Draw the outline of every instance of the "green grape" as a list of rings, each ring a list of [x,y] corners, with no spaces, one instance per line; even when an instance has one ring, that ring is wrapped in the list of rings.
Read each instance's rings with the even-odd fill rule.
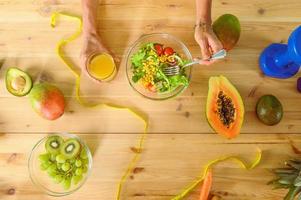
[[[68,190],[70,188],[71,184],[71,178],[68,177],[64,179],[62,183],[65,190]]]
[[[46,153],[44,154],[40,154],[39,157],[38,157],[41,162],[45,162],[49,161],[50,157],[50,154]]]
[[[83,176],[81,175],[77,175],[79,176],[73,176],[72,178],[72,182],[75,186],[76,185],[82,180]]]
[[[85,173],[88,171],[88,170],[87,166],[83,166],[82,168],[82,172]]]
[[[71,166],[70,165],[69,163],[64,163],[61,168],[62,168],[62,170],[66,172],[67,171],[69,170]]]
[[[54,177],[55,176],[57,172],[57,168],[55,164],[51,164],[48,168],[47,171],[49,175],[49,176]]]
[[[56,171],[48,170],[47,171],[48,175],[53,178],[57,175],[57,172]]]
[[[80,154],[80,158],[85,159],[87,159],[87,154],[85,149],[83,149]]]
[[[89,162],[89,160],[87,159],[83,159],[81,160],[82,162],[83,163],[87,165]]]
[[[74,159],[70,159],[69,162],[70,163],[72,164],[76,162],[77,161],[73,158]]]
[[[47,170],[50,165],[48,164],[50,163],[44,162],[46,163],[41,163],[40,165],[40,169],[43,171]]]
[[[66,162],[66,158],[61,154],[60,154],[56,156],[56,161],[59,163],[65,163]]]
[[[51,154],[50,159],[53,163],[54,162],[56,161],[56,155],[55,154]]]
[[[58,174],[57,175],[56,174],[54,178],[55,182],[56,183],[61,183],[63,181],[64,177],[62,175]]]
[[[56,164],[50,164],[50,165],[47,170],[48,171],[56,171],[57,169]]]
[[[83,174],[83,169],[81,168],[77,168],[75,172],[75,174],[79,176]]]
[[[77,167],[81,167],[82,165],[82,161],[80,160],[76,160],[75,163],[76,168]]]
[[[62,169],[62,165],[64,164],[59,163],[55,164],[57,165],[57,169],[60,169],[58,170]]]

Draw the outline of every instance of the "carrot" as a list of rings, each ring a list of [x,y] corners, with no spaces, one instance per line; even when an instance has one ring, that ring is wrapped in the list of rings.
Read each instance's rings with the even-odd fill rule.
[[[203,182],[203,184],[201,188],[200,196],[199,200],[208,200],[209,195],[212,185],[212,171],[213,170],[209,169]]]

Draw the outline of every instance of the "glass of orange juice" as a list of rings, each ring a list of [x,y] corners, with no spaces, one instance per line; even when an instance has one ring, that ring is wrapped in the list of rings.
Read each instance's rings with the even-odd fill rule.
[[[97,54],[92,54],[87,61],[86,66],[88,73],[92,78],[98,81],[102,81],[107,82],[113,79],[115,76],[117,72],[117,69],[113,58],[110,54],[104,53],[95,53]]]

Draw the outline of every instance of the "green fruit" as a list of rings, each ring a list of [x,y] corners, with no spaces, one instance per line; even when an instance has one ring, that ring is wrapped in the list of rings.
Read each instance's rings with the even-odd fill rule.
[[[34,110],[41,116],[46,119],[50,120],[54,120],[58,118],[63,115],[65,107],[65,102],[63,93],[55,86],[45,83],[39,83],[41,84],[34,85],[34,86],[31,90],[29,96],[31,104]]]
[[[87,166],[83,166],[82,169],[82,173],[86,173],[88,170]]]
[[[63,164],[61,168],[62,168],[62,170],[66,172],[67,171],[70,169],[71,165],[67,162]]]
[[[32,80],[30,76],[25,72],[17,68],[9,68],[6,73],[6,87],[8,91],[9,92],[15,96],[20,96],[18,97],[24,96],[28,94],[32,88]]]
[[[81,149],[81,145],[77,139],[75,139],[71,138],[71,139],[66,140],[62,146],[61,151],[60,151],[62,155],[64,155],[67,159],[71,159],[77,157],[80,152]]]
[[[61,163],[56,163],[57,167],[58,170],[62,169],[62,165],[64,164]]]
[[[281,120],[283,116],[283,108],[281,103],[275,96],[271,95],[264,95],[258,100],[256,108],[257,117],[258,117],[260,121],[267,125],[271,125],[270,126],[278,124]]]
[[[77,168],[75,172],[75,174],[79,176],[83,174],[83,172],[82,168]]]
[[[87,165],[89,162],[89,160],[87,159],[83,159],[81,160],[83,164]]]
[[[47,170],[51,164],[51,162],[42,162],[40,165],[40,169],[43,171]]]
[[[77,167],[81,167],[82,165],[82,161],[80,160],[76,160],[75,165]]]
[[[47,153],[43,154],[40,154],[39,157],[38,157],[41,162],[46,162],[50,160],[51,156],[51,154]]]
[[[85,149],[83,148],[81,152],[80,157],[83,159],[87,159],[88,157],[87,158],[87,153]]]
[[[66,161],[66,159],[64,155],[60,154],[59,153],[56,157],[57,164],[58,163],[65,163]]]
[[[55,164],[52,164],[52,165],[48,167],[47,172],[50,177],[55,177],[57,174],[57,168]]]
[[[51,154],[50,159],[53,163],[54,162],[56,161],[56,155],[55,154]]]
[[[48,167],[47,172],[51,173],[49,172],[56,172],[57,170],[57,166],[56,165],[52,163],[52,164]]]
[[[63,176],[58,174],[58,176],[57,174],[54,178],[55,183],[61,183],[63,181],[64,177]]]
[[[47,151],[48,152],[52,154],[58,154],[60,151],[60,149],[63,143],[63,139],[59,136],[55,135],[53,136],[49,136],[46,141],[45,143],[45,147]]]
[[[64,179],[62,183],[65,190],[66,190],[70,189],[71,185],[71,178],[68,177]]]
[[[73,176],[72,178],[72,182],[75,186],[76,185],[82,180],[83,176],[81,175],[77,176]]]
[[[235,16],[231,14],[225,14],[221,16],[213,23],[212,27],[214,32],[219,39],[223,45],[224,49],[228,51],[232,49],[235,46],[239,39],[241,30],[239,19]]]

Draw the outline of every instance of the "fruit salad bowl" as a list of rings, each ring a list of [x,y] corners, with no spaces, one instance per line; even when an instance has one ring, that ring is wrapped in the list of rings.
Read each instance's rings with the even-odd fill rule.
[[[63,196],[71,194],[83,186],[90,174],[92,166],[92,156],[88,147],[84,142],[84,141],[74,134],[64,133],[58,134],[50,134],[39,141],[32,149],[28,162],[28,167],[31,180],[38,188],[47,194],[53,196]]]

